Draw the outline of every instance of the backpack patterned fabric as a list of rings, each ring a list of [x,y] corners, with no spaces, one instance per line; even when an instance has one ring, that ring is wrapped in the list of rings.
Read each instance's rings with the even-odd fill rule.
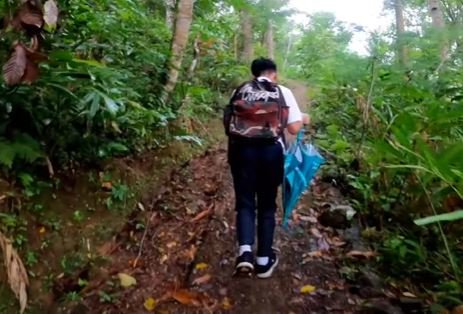
[[[281,137],[287,124],[289,109],[279,86],[273,83],[254,80],[242,85],[237,89],[232,97],[224,115],[224,124],[227,135],[232,136],[253,139],[277,139]]]

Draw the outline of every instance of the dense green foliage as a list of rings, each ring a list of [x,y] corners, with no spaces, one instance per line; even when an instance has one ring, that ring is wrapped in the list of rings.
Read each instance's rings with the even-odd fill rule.
[[[316,14],[303,32],[296,48],[291,66],[294,74],[305,78],[313,84],[313,112],[318,133],[317,143],[332,156],[333,166],[327,169],[329,177],[336,179],[355,198],[365,226],[391,230],[378,247],[383,253],[382,261],[392,276],[403,276],[405,267],[407,276],[414,282],[423,280],[423,274],[428,277],[423,286],[427,289],[441,290],[437,298],[444,303],[459,304],[463,288],[458,284],[463,271],[459,262],[463,256],[461,232],[457,222],[418,227],[412,221],[417,218],[435,215],[462,208],[463,184],[463,122],[461,60],[462,55],[458,49],[452,50],[448,60],[441,60],[439,53],[443,37],[457,41],[462,32],[448,31],[445,37],[422,19],[423,27],[420,31],[409,31],[407,35],[410,52],[410,60],[406,68],[397,65],[393,53],[396,47],[387,43],[395,40],[388,34],[374,34],[370,43],[370,56],[361,57],[350,52],[348,47],[353,31],[328,14]],[[426,6],[422,3],[409,7],[426,12]],[[450,220],[457,220],[459,215],[453,215]]]
[[[1,230],[9,234],[16,232],[15,246],[22,247],[26,241],[27,222],[19,219],[21,206],[13,201],[38,196],[50,183],[38,182],[52,173],[98,163],[116,156],[134,155],[172,140],[189,140],[198,144],[197,127],[219,112],[231,90],[241,80],[248,77],[248,70],[241,59],[243,30],[242,10],[251,16],[254,55],[266,55],[268,31],[273,31],[276,58],[287,76],[306,81],[310,86],[316,142],[331,160],[323,175],[340,186],[352,199],[364,228],[381,231],[372,243],[381,254],[380,263],[394,280],[406,276],[415,284],[421,284],[422,291],[434,293],[434,299],[448,307],[461,303],[463,270],[460,262],[463,257],[461,214],[463,203],[463,60],[462,3],[458,0],[441,1],[446,25],[441,29],[431,22],[425,0],[405,0],[405,19],[410,20],[405,33],[396,35],[395,24],[387,32],[371,34],[368,55],[360,55],[349,48],[354,34],[365,31],[360,27],[339,21],[330,13],[316,13],[296,31],[287,0],[251,0],[195,1],[193,22],[174,94],[163,99],[174,33],[166,22],[166,2],[159,0],[97,0],[91,1],[59,0],[60,17],[56,28],[50,27],[40,35],[40,53],[47,56],[47,60],[40,63],[40,76],[30,84],[9,84],[4,78],[0,78],[0,185],[7,180],[10,203],[5,213],[0,212]],[[29,47],[33,33],[6,26],[23,1],[8,0],[0,2],[0,61],[6,64],[17,41]],[[116,182],[105,202],[108,208],[127,200],[130,190],[123,182]],[[41,211],[41,204],[26,206],[33,215]],[[400,63],[400,47],[406,47],[407,61]],[[78,210],[73,213],[74,221],[83,221],[82,211]],[[385,10],[394,10],[394,0],[385,2]],[[28,260],[37,260],[36,256],[28,251]],[[112,180],[99,178],[106,183]]]
[[[65,165],[71,162],[88,162],[156,146],[165,138],[167,122],[175,118],[187,92],[192,96],[193,110],[190,105],[188,110],[212,111],[213,104],[217,105],[218,92],[228,92],[230,82],[243,75],[243,71],[235,67],[232,48],[228,46],[234,31],[231,27],[234,18],[232,13],[215,14],[220,6],[206,3],[206,8],[198,7],[199,15],[190,37],[209,43],[201,52],[200,68],[191,84],[181,84],[169,103],[162,103],[161,98],[172,34],[165,24],[163,3],[159,1],[98,1],[90,3],[70,0],[60,2],[61,18],[58,28],[53,34],[46,34],[42,50],[50,59],[41,66],[40,79],[32,85],[22,85],[10,88],[2,85],[0,100],[0,164],[3,170],[22,168],[25,163],[45,164],[45,158],[49,158],[54,165]],[[12,29],[5,29],[1,40],[0,59],[6,60],[12,43],[21,36]],[[192,48],[190,48],[185,63],[184,80],[192,57]],[[18,5],[12,5],[0,11],[7,13]],[[208,67],[208,71],[201,71],[201,65]]]

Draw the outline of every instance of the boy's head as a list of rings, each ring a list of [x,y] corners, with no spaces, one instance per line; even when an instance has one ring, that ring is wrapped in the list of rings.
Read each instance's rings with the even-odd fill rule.
[[[270,79],[275,82],[276,82],[277,78],[277,66],[275,62],[273,60],[266,58],[261,57],[261,58],[256,59],[252,62],[251,69],[252,73],[256,79],[257,78],[263,76],[264,76]]]

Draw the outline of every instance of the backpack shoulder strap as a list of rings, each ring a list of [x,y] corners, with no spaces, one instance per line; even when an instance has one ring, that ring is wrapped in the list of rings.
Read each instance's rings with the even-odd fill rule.
[[[287,107],[287,103],[282,90],[280,86],[277,84],[275,84],[275,85],[279,92],[280,97],[280,101],[279,101],[281,106],[283,107]]]

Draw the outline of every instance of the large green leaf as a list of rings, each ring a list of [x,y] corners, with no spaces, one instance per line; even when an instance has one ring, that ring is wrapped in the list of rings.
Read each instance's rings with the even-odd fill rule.
[[[463,219],[463,210],[459,210],[451,213],[443,214],[424,218],[415,220],[414,223],[417,225],[422,226],[439,222],[445,221],[449,222]]]

